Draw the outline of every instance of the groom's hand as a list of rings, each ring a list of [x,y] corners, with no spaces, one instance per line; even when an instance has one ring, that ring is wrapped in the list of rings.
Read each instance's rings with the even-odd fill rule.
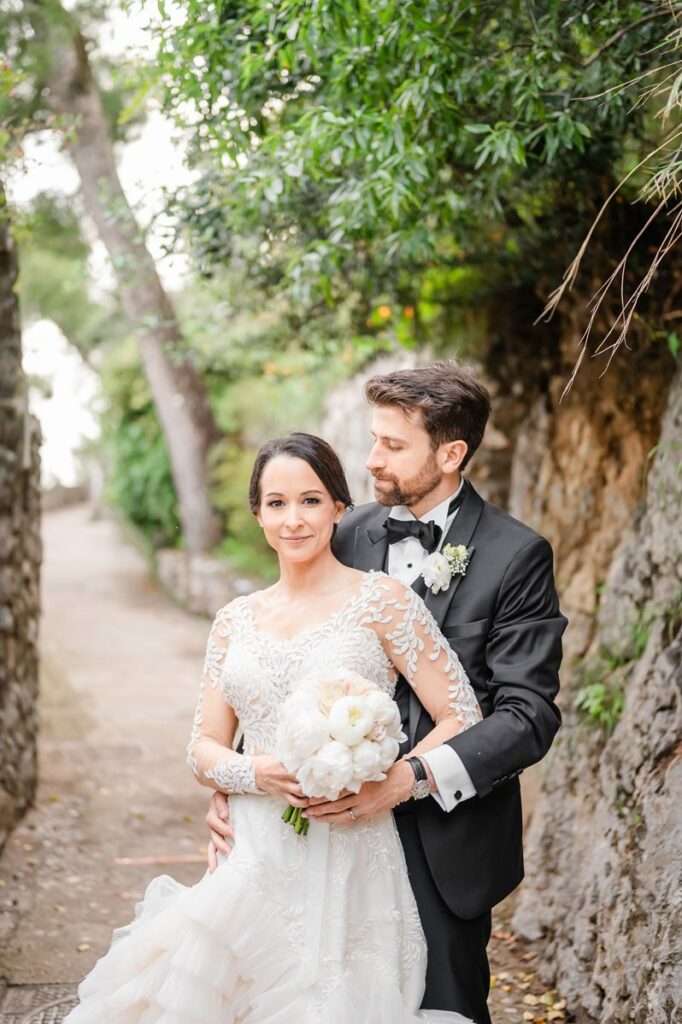
[[[230,823],[229,804],[228,798],[222,793],[217,791],[213,793],[205,820],[209,830],[209,841],[207,853],[209,871],[212,873],[218,865],[217,856],[218,851],[230,854],[234,840],[234,833]]]
[[[358,794],[351,794],[331,802],[327,801],[311,804],[304,813],[309,819],[322,821],[332,824],[350,825],[359,820],[364,820],[391,809],[410,797],[415,776],[411,767],[404,761],[398,761],[388,770],[386,780],[379,782],[365,782]],[[353,810],[353,817],[348,813]]]

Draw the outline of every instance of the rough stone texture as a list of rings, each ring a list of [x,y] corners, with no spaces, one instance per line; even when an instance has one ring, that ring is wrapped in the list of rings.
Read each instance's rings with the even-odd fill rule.
[[[17,301],[13,288],[16,277],[16,257],[5,217],[4,195],[0,186],[0,736],[0,849],[13,825],[30,804],[36,788],[36,763],[38,667],[37,642],[39,607],[39,570],[41,559],[39,460],[39,433],[37,423],[28,412],[21,362],[20,334]]]
[[[611,735],[577,718],[571,702],[581,680],[579,666],[565,675],[565,724],[548,759],[544,785],[527,840],[527,876],[513,924],[523,935],[546,941],[545,974],[570,1000],[604,1024],[667,1024],[677,1020],[682,1000],[682,872],[679,864],[682,841],[682,537],[679,520],[682,503],[682,371],[668,388],[650,364],[645,375],[633,371],[629,389],[606,390],[591,415],[579,389],[565,411],[570,421],[562,427],[562,414],[553,414],[551,426],[539,406],[531,419],[538,436],[519,438],[513,494],[518,506],[531,505],[558,549],[565,607],[574,620],[570,651],[593,659],[607,650],[611,669],[602,677],[607,684],[624,687],[625,708]],[[565,429],[572,443],[563,445],[563,460],[554,455],[541,457],[535,469],[519,464],[535,448],[552,442]],[[657,447],[644,494],[642,483],[654,434]],[[667,395],[668,404],[658,436],[655,413]],[[600,600],[594,589],[599,579],[606,580]]]
[[[575,354],[576,332],[569,326],[563,339],[564,363],[561,372],[551,377],[544,391],[531,398],[517,434],[512,466],[509,512],[546,535],[553,545],[563,610],[571,622],[565,638],[567,661],[585,653],[594,639],[599,598],[610,572],[616,551],[643,504],[648,456],[657,444],[674,364],[665,350],[642,346],[618,358],[604,375],[604,361],[586,360],[570,393],[560,400]]]

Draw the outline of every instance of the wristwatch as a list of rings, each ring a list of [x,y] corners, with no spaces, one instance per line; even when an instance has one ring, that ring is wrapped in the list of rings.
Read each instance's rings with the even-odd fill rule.
[[[430,784],[425,767],[419,758],[415,756],[407,759],[407,763],[411,766],[415,776],[415,781],[411,790],[411,797],[416,800],[423,799],[431,795],[431,790]]]

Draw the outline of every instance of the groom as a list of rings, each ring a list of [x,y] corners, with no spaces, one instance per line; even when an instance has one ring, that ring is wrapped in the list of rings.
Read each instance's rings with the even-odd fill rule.
[[[462,663],[481,705],[483,720],[440,747],[414,760],[396,762],[384,783],[366,783],[359,794],[309,808],[311,817],[347,825],[351,807],[354,820],[393,808],[428,947],[428,963],[423,1008],[456,1011],[480,1024],[491,1024],[488,1010],[489,972],[486,949],[491,927],[491,909],[519,884],[523,876],[521,795],[518,774],[545,755],[561,722],[555,700],[566,619],[560,613],[554,584],[551,547],[543,537],[481,498],[462,474],[481,442],[490,410],[488,393],[469,369],[449,361],[371,378],[364,392],[373,409],[373,447],[366,465],[374,477],[375,502],[349,512],[340,523],[333,546],[340,561],[358,568],[383,570],[412,586],[423,598]],[[396,691],[410,750],[432,727],[432,722],[403,678]],[[427,558],[449,545],[466,548],[464,572],[445,570],[444,588],[435,593],[422,575]],[[225,850],[224,837],[231,837],[224,796],[215,793],[207,819],[214,844]],[[208,856],[216,862],[213,844]]]

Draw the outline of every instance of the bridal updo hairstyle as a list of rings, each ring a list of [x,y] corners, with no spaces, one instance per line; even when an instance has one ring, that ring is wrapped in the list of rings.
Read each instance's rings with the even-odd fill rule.
[[[342,465],[334,449],[325,441],[317,436],[301,432],[292,432],[282,437],[271,440],[262,445],[257,454],[249,485],[249,502],[251,510],[254,514],[258,512],[261,500],[261,477],[266,466],[274,457],[282,455],[303,460],[311,467],[331,496],[334,501],[340,501],[347,509],[354,507]]]
[[[365,386],[365,395],[370,404],[376,406],[396,406],[408,415],[418,410],[434,451],[443,443],[458,440],[465,441],[469,449],[459,469],[466,467],[481,443],[490,412],[490,395],[471,368],[452,360],[444,360],[424,367],[396,371],[372,377]]]

